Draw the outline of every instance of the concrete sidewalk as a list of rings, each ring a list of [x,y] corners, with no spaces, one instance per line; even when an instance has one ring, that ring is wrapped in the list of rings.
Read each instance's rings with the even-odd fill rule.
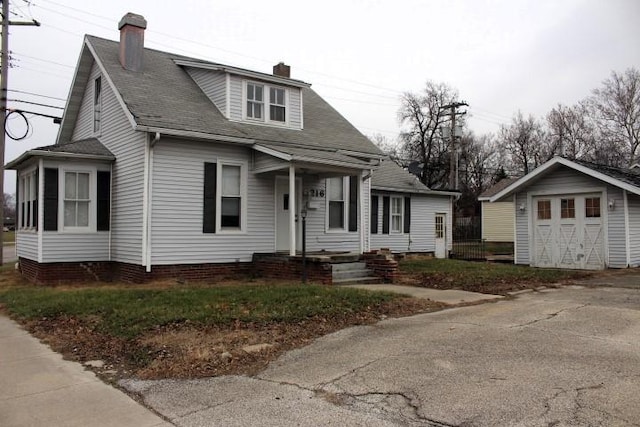
[[[15,426],[129,426],[144,427],[172,425],[139,404],[122,392],[102,382],[91,372],[84,369],[80,364],[66,360],[31,336],[12,320],[0,315],[0,426],[6,427]]]
[[[388,284],[358,284],[356,285],[346,285],[350,287],[374,291],[384,291],[405,294],[417,298],[423,298],[451,305],[464,304],[501,299],[505,297],[499,295],[485,294],[459,290],[442,290],[427,288],[408,286],[404,286]]]

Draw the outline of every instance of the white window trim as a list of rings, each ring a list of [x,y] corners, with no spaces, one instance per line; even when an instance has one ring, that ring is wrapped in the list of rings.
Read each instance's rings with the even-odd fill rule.
[[[19,174],[18,180],[19,192],[18,199],[19,205],[27,201],[25,197],[25,187],[23,181],[25,178],[29,177],[34,180],[35,178],[37,167],[32,167]],[[35,232],[37,228],[35,223],[29,226],[22,227],[22,223],[23,215],[22,211],[21,206],[17,205],[16,208],[16,230],[23,232]],[[28,222],[32,217],[32,213],[25,218]],[[36,189],[35,193],[39,194],[38,182],[36,185]],[[31,201],[37,200],[37,198],[30,198]],[[25,210],[25,216],[26,214],[26,208]],[[36,222],[38,219],[36,217]]]
[[[403,234],[404,230],[404,197],[396,196],[390,196],[390,213],[389,211],[390,228],[389,226],[390,233],[397,234]],[[399,214],[393,214],[393,200],[399,200],[400,212]],[[400,216],[400,222],[398,231],[393,229],[394,222],[393,220],[394,216]]]
[[[289,127],[290,119],[289,90],[287,87],[250,80],[243,80],[242,107],[242,114],[243,120],[252,123],[267,124],[280,127]],[[257,119],[247,116],[247,86],[248,84],[263,86],[263,119]],[[270,89],[284,89],[285,122],[270,119],[270,108],[271,104],[270,95]]]
[[[247,162],[242,161],[218,159],[216,170],[216,233],[219,234],[247,234],[247,220],[248,216],[247,207],[247,187],[248,166]],[[240,195],[241,199],[240,210],[240,229],[222,228],[221,224],[222,204],[222,170],[224,165],[229,166],[240,166]]]
[[[63,233],[94,233],[97,231],[96,226],[96,214],[97,196],[96,192],[97,184],[97,167],[78,166],[76,167],[60,167],[58,175],[58,230]],[[88,226],[65,226],[64,219],[65,185],[66,173],[89,173],[89,208],[88,213],[89,217]]]
[[[93,79],[93,98],[92,102],[93,114],[93,134],[97,136],[101,135],[102,128],[103,124],[103,102],[102,102],[104,95],[104,83],[102,80],[101,76],[97,76],[97,77]],[[96,93],[96,81],[100,80],[100,94],[98,101],[97,105],[95,101]],[[96,112],[98,110],[100,119],[96,130]],[[98,108],[96,111],[96,104]]]
[[[348,176],[342,176],[340,177],[332,177],[342,179],[343,189],[343,228],[330,228],[329,209],[329,204],[330,200],[328,180],[332,178],[325,179],[325,193],[326,197],[325,208],[325,233],[348,233],[348,219],[349,197],[349,181]]]

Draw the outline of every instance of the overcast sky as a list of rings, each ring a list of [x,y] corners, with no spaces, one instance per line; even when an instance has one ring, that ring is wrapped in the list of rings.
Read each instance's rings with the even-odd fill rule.
[[[447,83],[459,90],[461,100],[469,102],[469,126],[477,134],[496,132],[500,124],[508,122],[517,110],[540,117],[559,103],[570,105],[585,97],[612,72],[640,66],[640,0],[326,0],[315,2],[270,0],[208,1],[114,0],[95,2],[75,0],[11,0],[12,20],[37,19],[42,27],[10,27],[10,46],[13,67],[9,71],[9,98],[64,107],[85,33],[118,40],[117,22],[128,11],[144,15],[148,22],[145,46],[270,73],[273,65],[282,60],[292,67],[292,77],[306,81],[364,134],[380,134],[395,140],[400,128],[396,118],[401,92],[421,90],[427,80]],[[28,149],[55,143],[58,128],[50,119],[30,117],[30,137],[21,141],[7,140],[5,160],[10,161]],[[60,116],[60,110],[10,102],[8,106]],[[15,193],[15,173],[6,172],[5,192]],[[25,129],[18,118],[9,122],[10,130],[19,136]],[[32,92],[40,97],[15,91]]]

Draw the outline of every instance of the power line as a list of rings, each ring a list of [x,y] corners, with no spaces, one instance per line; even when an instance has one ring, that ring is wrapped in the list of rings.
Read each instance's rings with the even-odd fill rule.
[[[12,92],[24,94],[36,96],[50,99],[62,101],[66,102],[66,100],[67,99],[50,96],[35,93],[21,90],[13,89],[8,89],[9,92]]]
[[[12,51],[11,54],[30,59],[42,62],[53,64],[59,66],[68,68],[75,69],[75,66],[70,65],[57,62],[45,59],[43,59],[16,52]]]
[[[54,106],[52,105],[35,102],[22,100],[16,99],[7,99],[7,101],[11,102],[15,102],[22,103],[44,107],[57,109],[64,110],[64,107]]]

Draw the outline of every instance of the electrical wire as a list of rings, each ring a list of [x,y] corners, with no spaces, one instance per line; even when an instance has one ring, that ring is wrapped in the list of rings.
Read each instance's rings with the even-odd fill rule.
[[[23,111],[19,110],[9,110],[9,111],[5,119],[4,131],[9,138],[13,140],[18,141],[22,140],[28,137],[30,133],[31,125],[28,120]],[[7,125],[9,119],[13,114],[17,114],[24,119],[26,125],[26,129],[24,135],[20,136],[16,136],[11,133]]]
[[[30,95],[51,99],[66,102],[66,100],[67,99],[50,96],[39,94],[32,92],[14,89],[8,89],[9,92],[21,93],[22,94]]]
[[[28,101],[16,99],[7,99],[7,101],[11,102],[15,102],[22,103],[44,107],[57,109],[64,110],[64,107],[54,106],[49,104],[45,104],[31,101]]]

